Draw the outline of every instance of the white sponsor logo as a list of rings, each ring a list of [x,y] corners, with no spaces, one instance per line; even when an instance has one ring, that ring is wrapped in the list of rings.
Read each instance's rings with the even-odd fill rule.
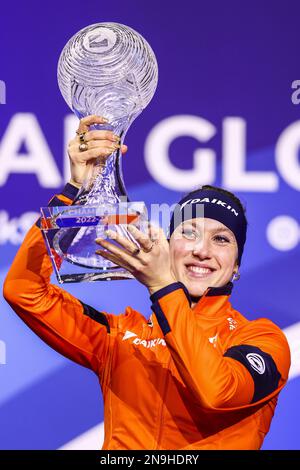
[[[210,343],[213,344],[214,347],[216,347],[217,340],[218,336],[218,332],[215,336],[208,338]]]
[[[231,211],[236,216],[238,216],[238,212],[234,209],[233,210],[232,206],[221,200],[215,198],[211,199],[207,197],[203,198],[200,198],[190,199],[186,201],[181,205],[181,209],[182,209],[188,204],[194,204],[209,203],[217,205],[220,205],[225,208]]]
[[[136,334],[132,332],[127,330],[124,335],[123,339],[122,339],[123,341],[129,339],[129,338],[137,336]]]
[[[259,354],[254,353],[250,353],[246,355],[246,357],[250,364],[253,369],[257,372],[262,375],[265,371],[265,363],[263,359]]]
[[[162,338],[157,338],[149,340],[143,340],[139,338],[138,338],[136,334],[132,332],[127,330],[124,335],[122,341],[135,337],[136,337],[133,341],[132,343],[136,345],[141,345],[145,347],[146,348],[150,348],[154,347],[158,345],[166,346],[166,341]]]
[[[300,241],[300,225],[297,220],[292,217],[288,215],[278,215],[271,220],[268,225],[266,231],[266,235],[269,242],[272,247],[280,251],[288,251],[296,248]]]
[[[228,323],[229,321],[229,328],[231,331],[235,329],[236,328],[238,324],[237,321],[230,317],[228,318],[227,319]]]

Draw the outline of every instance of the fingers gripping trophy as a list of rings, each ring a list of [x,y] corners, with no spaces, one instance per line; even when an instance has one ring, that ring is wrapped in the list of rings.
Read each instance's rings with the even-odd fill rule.
[[[84,28],[71,38],[62,51],[58,65],[58,81],[60,90],[66,102],[82,123],[88,115],[105,116],[101,123],[90,126],[90,130],[108,130],[120,137],[119,145],[115,145],[115,150],[106,158],[98,156],[93,164],[87,166],[88,172],[72,206],[42,207],[42,230],[59,283],[133,278],[131,273],[107,260],[102,259],[95,254],[95,238],[104,238],[107,230],[113,230],[133,241],[131,233],[127,228],[129,224],[133,224],[142,231],[147,231],[147,211],[143,202],[129,202],[124,184],[121,167],[121,147],[128,129],[134,120],[148,104],[155,93],[158,77],[157,61],[151,48],[145,39],[138,33],[125,25],[114,23],[100,23]],[[88,144],[85,140],[86,126],[78,128],[79,144],[79,151],[83,152],[88,149]]]

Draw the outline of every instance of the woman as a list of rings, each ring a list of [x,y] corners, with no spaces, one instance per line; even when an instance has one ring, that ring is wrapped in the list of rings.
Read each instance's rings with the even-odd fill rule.
[[[122,315],[117,316],[103,312],[83,303],[59,287],[50,284],[51,264],[40,229],[36,225],[30,229],[8,273],[4,288],[5,297],[17,314],[48,344],[69,358],[91,369],[98,375],[104,400],[105,441],[102,449],[259,449],[269,428],[279,393],[287,380],[290,363],[289,347],[281,330],[267,319],[249,321],[233,308],[229,301],[232,286],[231,279],[237,278],[246,236],[247,223],[242,205],[233,194],[218,188],[207,186],[189,194],[180,201],[171,219],[169,243],[162,232],[151,227],[149,236],[145,236],[135,228],[130,228],[140,247],[113,233],[108,234],[119,243],[113,244],[107,240],[97,239],[97,254],[128,269],[149,290],[153,313],[149,320],[129,306]],[[117,147],[118,137],[107,131],[89,131],[90,124],[103,122],[102,118],[90,116],[81,120],[78,134],[84,134],[85,144],[84,151],[79,151],[80,139],[77,135],[70,143],[71,179],[60,195],[55,196],[50,205],[71,204],[83,180],[86,167],[98,156],[105,158]],[[199,207],[204,207],[204,215],[199,216]]]

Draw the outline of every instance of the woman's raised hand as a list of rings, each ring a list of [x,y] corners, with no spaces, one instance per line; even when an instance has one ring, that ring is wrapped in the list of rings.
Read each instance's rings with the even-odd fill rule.
[[[123,155],[128,150],[126,145],[120,146],[120,137],[116,135],[111,131],[107,130],[89,130],[89,126],[96,124],[105,124],[109,121],[102,117],[94,115],[90,115],[80,119],[79,127],[74,138],[68,143],[68,153],[70,161],[71,178],[70,182],[79,187],[81,186],[87,174],[88,168],[94,163],[97,158],[103,159],[103,161],[117,149],[120,148]]]

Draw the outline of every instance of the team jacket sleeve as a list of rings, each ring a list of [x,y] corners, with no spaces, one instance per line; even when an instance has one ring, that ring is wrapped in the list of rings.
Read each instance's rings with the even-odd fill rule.
[[[38,222],[28,232],[11,266],[4,283],[4,297],[14,310],[29,327],[48,344],[60,353],[74,361],[99,373],[105,361],[108,349],[110,324],[109,318],[113,316],[100,312],[83,303],[61,288],[50,283],[50,278],[52,271],[52,266]],[[49,205],[55,205],[70,204],[76,188],[68,184],[64,190],[64,194],[55,196]]]
[[[152,295],[151,299],[153,303],[152,308],[156,316],[177,369],[184,383],[204,407],[210,409],[226,409],[247,406],[254,404],[275,392],[286,382],[290,363],[290,358],[288,344],[282,332],[272,327],[273,323],[266,321],[264,327],[251,327],[234,340],[225,353],[212,346],[204,330],[195,321],[193,311],[190,307],[188,292],[182,283],[174,283]],[[264,374],[261,373],[263,369],[261,358],[264,365]]]

